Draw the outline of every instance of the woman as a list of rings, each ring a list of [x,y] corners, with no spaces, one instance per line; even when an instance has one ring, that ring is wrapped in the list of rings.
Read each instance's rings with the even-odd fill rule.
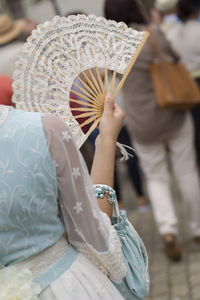
[[[142,179],[141,170],[138,158],[135,152],[133,156],[134,157],[128,157],[130,158],[125,161],[125,163],[127,167],[128,173],[132,186],[134,189],[136,193],[137,199],[137,204],[138,212],[144,212],[148,210],[149,208],[149,202],[144,192],[144,189]],[[127,129],[126,122],[124,122],[123,126],[119,134],[118,138],[118,142],[129,147],[134,148],[133,144],[133,140],[131,141],[129,133]],[[123,207],[123,199],[121,199],[121,193],[120,182],[118,172],[118,167],[116,162],[115,166],[114,179],[114,187],[116,191],[119,205],[121,207]],[[123,110],[123,105],[124,100],[122,96],[122,92],[120,92],[117,97],[116,101],[119,106]],[[116,87],[119,82],[118,78],[117,77],[116,83]]]
[[[192,237],[197,242],[199,242],[200,232],[200,195],[199,178],[196,163],[193,142],[194,144],[193,125],[190,116],[186,112],[169,109],[163,109],[158,106],[150,74],[150,66],[154,59],[153,54],[155,54],[155,58],[159,59],[158,53],[150,51],[150,45],[154,45],[150,36],[149,40],[142,50],[138,58],[123,87],[124,99],[124,107],[127,119],[127,125],[141,164],[147,183],[147,188],[153,211],[159,230],[164,242],[165,252],[168,258],[174,261],[181,259],[181,249],[177,243],[178,229],[178,222],[174,207],[170,189],[170,174],[168,168],[168,154],[171,160],[172,166],[188,215],[188,219]],[[105,14],[106,18],[113,19],[118,22],[123,21],[137,29],[144,30],[148,21],[142,12],[142,1],[126,0],[107,0],[105,6]],[[178,56],[171,47],[160,30],[156,27],[152,27],[151,31],[155,36],[166,58],[175,62],[178,60]]]
[[[13,81],[9,76],[5,75],[0,75],[0,104],[5,105],[13,105],[12,100],[13,91],[12,88],[12,83]]]
[[[37,24],[35,21],[28,19],[20,19],[16,21],[12,19],[7,15],[0,13],[0,22],[1,26],[0,37],[0,54],[1,58],[0,63],[0,73],[12,77],[13,73],[15,69],[15,63],[21,51],[24,42],[28,37],[31,34],[32,30],[36,28]]]
[[[50,115],[45,115],[12,109],[5,106],[0,106],[0,229],[0,268],[4,268],[0,271],[1,285],[7,275],[3,275],[9,265],[18,266],[19,270],[28,267],[32,272],[36,282],[40,283],[41,289],[39,299],[96,299],[124,299],[108,278],[119,283],[126,273],[126,268],[122,258],[121,248],[119,239],[110,222],[112,214],[112,206],[108,201],[106,192],[103,199],[99,199],[99,208],[96,200],[91,181],[82,158],[75,145],[69,129],[61,120]],[[91,175],[93,184],[105,184],[112,187],[115,151],[117,137],[123,122],[124,114],[114,102],[112,97],[107,94],[103,116],[99,125],[100,133],[96,142],[96,151],[92,168]],[[0,297],[4,299],[6,286],[1,286]],[[21,295],[19,287],[16,291],[19,300]],[[6,284],[10,284],[12,278],[10,274]],[[15,275],[15,282],[20,272]]]
[[[191,1],[183,0],[179,0],[177,7],[177,14],[181,22],[175,26],[168,32],[167,36],[174,48],[180,56],[182,61],[190,72],[192,77],[196,80],[200,88],[200,46],[197,42],[200,38],[200,23],[198,19],[200,10],[200,0],[189,0]],[[195,131],[195,141],[196,153],[199,166],[200,164],[200,130],[199,132],[200,124],[200,105],[199,105],[192,109],[192,115],[194,123]]]

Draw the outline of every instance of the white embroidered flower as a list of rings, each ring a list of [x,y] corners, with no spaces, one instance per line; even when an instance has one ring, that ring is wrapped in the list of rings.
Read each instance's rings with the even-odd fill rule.
[[[6,121],[8,114],[9,110],[9,106],[1,105],[0,106],[0,126]]]
[[[0,203],[5,203],[6,205],[8,195],[7,194],[5,190],[2,190],[0,194]]]
[[[4,176],[7,174],[12,174],[13,172],[14,171],[10,169],[9,171],[10,160],[8,159],[5,161],[0,161],[0,169],[1,169],[3,173],[3,177]]]
[[[8,132],[8,134],[3,136],[3,138],[13,138],[14,137],[16,133],[16,129],[12,128],[14,129],[8,128],[6,126],[6,130],[4,130]]]
[[[71,138],[71,136],[68,131],[65,131],[63,132],[62,133],[63,138],[62,136],[63,140],[66,140],[68,142]]]
[[[72,176],[76,179],[80,176],[81,176],[79,167],[75,168],[74,166],[72,170],[74,170],[72,172]]]
[[[107,231],[106,230],[104,226],[101,226],[103,225],[99,223],[98,226],[98,231],[103,235],[105,235]]]
[[[75,209],[77,214],[79,214],[82,210],[83,212],[82,203],[83,202],[76,202],[76,205],[72,208]]]
[[[21,270],[15,266],[9,266],[11,267],[6,267],[0,270],[0,299],[3,300],[38,300],[40,299],[36,296],[40,293],[41,288],[40,288],[39,284],[33,282],[32,274],[30,270],[25,268]]]

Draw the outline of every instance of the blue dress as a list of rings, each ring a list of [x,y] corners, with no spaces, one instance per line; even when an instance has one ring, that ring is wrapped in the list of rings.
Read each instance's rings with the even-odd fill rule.
[[[0,279],[1,277],[1,270],[12,265],[22,268],[29,267],[34,275],[34,280],[40,284],[41,288],[40,299],[62,299],[64,293],[65,299],[100,299],[104,293],[106,299],[124,299],[108,278],[109,275],[116,281],[125,275],[125,267],[119,250],[117,255],[115,247],[120,248],[119,240],[111,247],[116,236],[112,233],[108,243],[106,233],[112,227],[105,215],[102,220],[102,214],[99,209],[97,203],[86,167],[80,154],[76,148],[69,130],[59,119],[51,117],[46,117],[46,130],[45,132],[42,120],[45,119],[40,113],[25,112],[17,110],[11,110],[5,115],[7,108],[0,106],[0,249]],[[112,270],[110,260],[116,260],[117,266]],[[122,271],[116,277],[118,267]],[[48,127],[48,121],[52,122],[53,126]],[[55,153],[53,158],[50,153],[51,150]]]
[[[116,299],[143,299],[122,292],[125,286],[119,285],[126,276],[128,267],[124,262],[125,257],[122,251],[120,240],[108,217],[100,211],[85,164],[74,142],[69,130],[63,122],[54,117],[43,116],[39,113],[33,113],[16,110],[9,111],[0,105],[0,270],[0,279],[2,270],[12,265],[22,268],[27,267],[32,271],[34,281],[40,285],[41,291],[38,297],[42,300],[50,300],[57,299],[62,300],[79,299],[88,300],[93,299],[97,300],[103,299],[107,300]],[[129,273],[129,282],[133,279]],[[123,297],[118,288],[124,295]]]

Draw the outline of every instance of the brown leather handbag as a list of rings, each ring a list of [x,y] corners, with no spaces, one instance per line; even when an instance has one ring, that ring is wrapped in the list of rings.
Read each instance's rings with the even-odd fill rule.
[[[174,63],[167,60],[166,59],[163,52],[160,47],[156,37],[154,33],[149,30],[151,34],[149,44],[150,49],[153,56],[153,62],[150,66],[150,71],[155,92],[157,99],[158,105],[163,108],[186,109],[191,108],[197,104],[200,104],[200,90],[197,84],[183,64],[179,63]],[[159,55],[155,59],[155,52]]]

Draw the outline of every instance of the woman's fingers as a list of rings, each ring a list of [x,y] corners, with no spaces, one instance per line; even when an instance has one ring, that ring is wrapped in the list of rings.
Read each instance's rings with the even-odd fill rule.
[[[112,95],[108,93],[105,97],[105,101],[103,114],[99,125],[100,135],[104,137],[108,137],[112,138],[116,140],[120,130],[123,124],[124,117],[124,113],[116,103]]]
[[[124,117],[124,113],[115,101],[111,93],[109,93],[105,96],[104,109],[104,113],[109,113],[116,114],[114,113],[121,114],[122,116],[123,119]]]
[[[108,95],[107,93],[105,97],[104,108],[104,113],[113,113],[114,105],[114,99],[112,95],[113,94],[108,93]]]

